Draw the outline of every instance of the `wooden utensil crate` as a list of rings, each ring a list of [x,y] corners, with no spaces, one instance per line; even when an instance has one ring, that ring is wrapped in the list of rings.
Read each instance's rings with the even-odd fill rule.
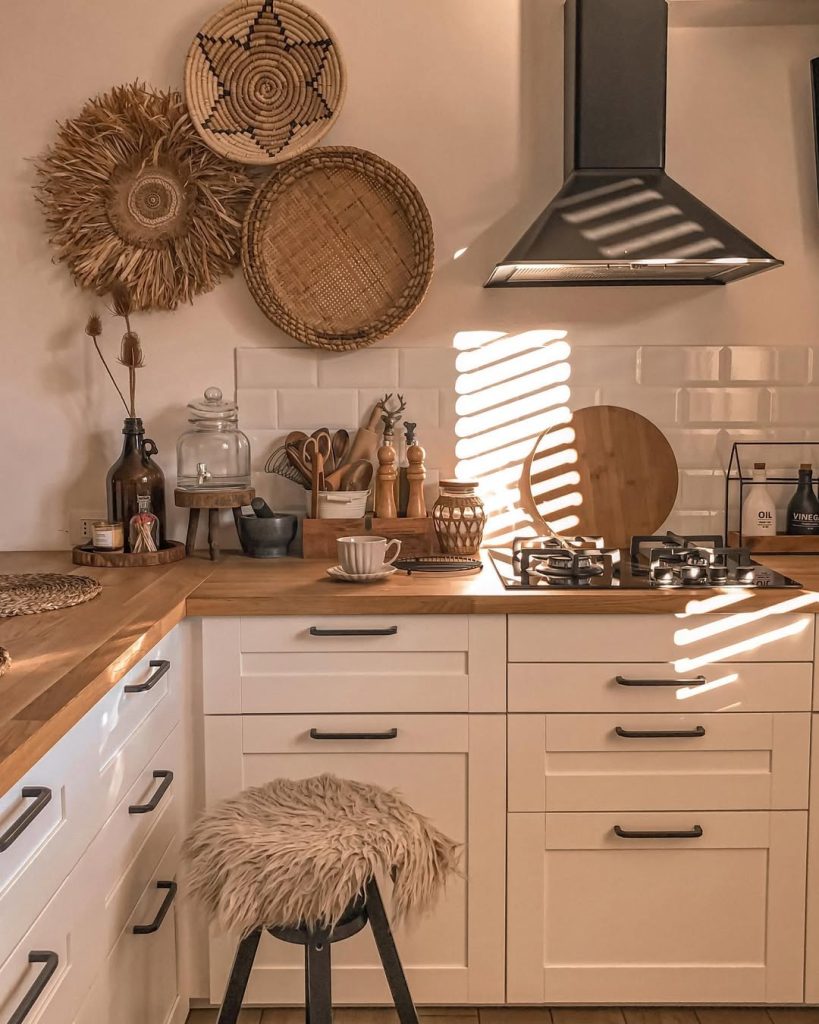
[[[303,519],[303,558],[337,559],[337,541],[339,537],[372,535],[400,539],[402,543],[401,555],[424,555],[438,552],[438,544],[431,518],[398,518],[382,519],[369,516],[355,519]]]

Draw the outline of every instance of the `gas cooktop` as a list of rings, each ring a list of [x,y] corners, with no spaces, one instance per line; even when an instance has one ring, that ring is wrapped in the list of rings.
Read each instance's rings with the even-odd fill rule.
[[[723,538],[717,535],[683,536],[670,533],[656,536],[634,536],[628,549],[606,548],[601,537],[520,537],[514,539],[512,548],[490,549],[490,557],[505,587],[511,590],[570,588],[618,589],[731,588],[799,588],[799,582],[752,561],[747,548],[725,548]]]

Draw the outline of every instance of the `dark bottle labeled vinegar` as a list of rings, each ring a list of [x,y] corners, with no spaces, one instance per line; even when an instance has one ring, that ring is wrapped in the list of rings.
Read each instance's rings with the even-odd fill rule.
[[[793,535],[810,535],[819,534],[819,501],[813,489],[812,482],[812,466],[808,464],[801,464],[799,471],[799,479],[796,491],[788,504],[786,526],[787,533]]]

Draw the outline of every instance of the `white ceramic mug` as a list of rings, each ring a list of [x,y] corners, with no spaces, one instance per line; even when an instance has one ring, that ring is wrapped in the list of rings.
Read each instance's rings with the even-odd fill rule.
[[[340,537],[337,542],[338,558],[342,569],[347,573],[359,575],[376,573],[382,571],[394,562],[401,550],[401,541],[395,538],[388,543],[386,538],[375,536]],[[395,549],[388,558],[388,551],[395,545]]]

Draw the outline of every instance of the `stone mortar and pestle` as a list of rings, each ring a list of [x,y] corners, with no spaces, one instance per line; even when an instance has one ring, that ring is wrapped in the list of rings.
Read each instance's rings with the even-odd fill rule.
[[[296,536],[298,521],[296,516],[272,511],[262,497],[257,497],[251,502],[255,515],[241,515],[237,517],[238,534],[244,554],[250,557],[261,558],[274,558],[287,556],[288,547]]]

